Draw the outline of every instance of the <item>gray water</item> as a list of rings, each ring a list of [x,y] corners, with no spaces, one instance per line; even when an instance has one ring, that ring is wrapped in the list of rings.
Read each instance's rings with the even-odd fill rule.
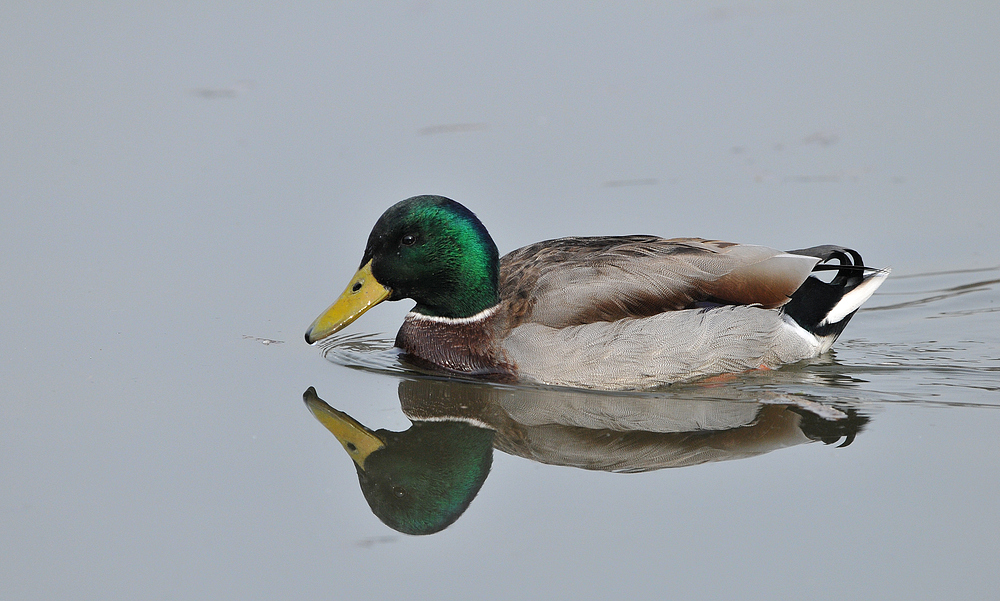
[[[5,352],[0,364],[0,599],[350,599],[366,595],[425,598],[738,598],[993,599],[998,589],[1000,424],[1000,169],[1000,9],[990,2],[924,7],[839,3],[827,9],[767,2],[475,7],[461,3],[405,2],[378,8],[352,4],[213,6],[156,3],[133,7],[7,3],[0,10],[0,301]],[[717,238],[791,249],[833,242],[858,249],[870,265],[893,267],[893,275],[854,319],[831,354],[803,365],[629,397],[469,386],[414,378],[378,340],[392,337],[409,303],[387,303],[364,315],[328,355],[301,340],[308,323],[340,293],[358,264],[371,224],[394,201],[420,193],[446,194],[473,209],[504,251],[557,236],[642,233]],[[489,476],[465,513],[447,529],[429,536],[402,535],[382,524],[364,501],[352,461],[301,401],[310,385],[327,403],[372,428],[406,431],[412,395],[494,397],[518,419],[582,420],[574,411],[601,408],[604,424],[641,407],[645,429],[703,424],[723,406],[750,416],[733,427],[778,423],[787,437],[702,464],[625,473],[582,468],[554,443],[541,450],[498,446]],[[851,427],[800,429],[836,411],[851,416]]]

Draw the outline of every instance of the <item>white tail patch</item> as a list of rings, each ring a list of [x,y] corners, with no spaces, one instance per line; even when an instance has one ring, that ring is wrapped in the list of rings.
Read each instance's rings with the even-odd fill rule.
[[[879,270],[870,276],[862,283],[846,294],[841,299],[829,312],[819,324],[821,326],[839,322],[859,308],[863,303],[867,301],[883,282],[891,270],[888,268]]]

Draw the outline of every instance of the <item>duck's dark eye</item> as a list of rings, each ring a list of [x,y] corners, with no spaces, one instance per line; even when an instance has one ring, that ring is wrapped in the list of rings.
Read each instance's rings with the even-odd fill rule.
[[[405,496],[405,491],[403,487],[398,486],[394,486],[393,488],[392,486],[392,492],[396,498],[401,498]]]
[[[402,237],[401,242],[402,245],[409,246],[413,245],[416,241],[416,236],[411,234],[407,234]]]

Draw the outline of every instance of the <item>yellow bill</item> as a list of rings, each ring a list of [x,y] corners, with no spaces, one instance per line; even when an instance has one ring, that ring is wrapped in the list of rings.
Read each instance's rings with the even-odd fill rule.
[[[311,387],[304,393],[303,398],[307,406],[314,415],[330,432],[334,434],[360,469],[364,470],[365,459],[373,452],[385,447],[385,443],[371,431],[345,413],[334,409],[317,396],[315,388]]]
[[[306,332],[305,338],[308,343],[312,344],[335,333],[348,325],[369,309],[389,297],[391,290],[377,281],[374,277],[371,270],[371,260],[355,274],[351,282],[335,303],[316,319]]]

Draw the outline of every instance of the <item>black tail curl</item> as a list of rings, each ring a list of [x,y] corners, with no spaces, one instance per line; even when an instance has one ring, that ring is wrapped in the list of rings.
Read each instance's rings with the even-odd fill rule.
[[[813,272],[837,270],[837,275],[828,283],[811,276],[793,293],[790,300],[782,308],[785,313],[806,330],[819,337],[838,336],[842,332],[856,311],[852,312],[839,321],[831,323],[823,323],[826,317],[845,295],[865,281],[867,274],[878,270],[864,265],[861,255],[853,249],[832,245],[822,245],[804,249],[786,251],[792,254],[817,257],[822,261],[813,268]],[[837,265],[827,262],[837,260]]]

